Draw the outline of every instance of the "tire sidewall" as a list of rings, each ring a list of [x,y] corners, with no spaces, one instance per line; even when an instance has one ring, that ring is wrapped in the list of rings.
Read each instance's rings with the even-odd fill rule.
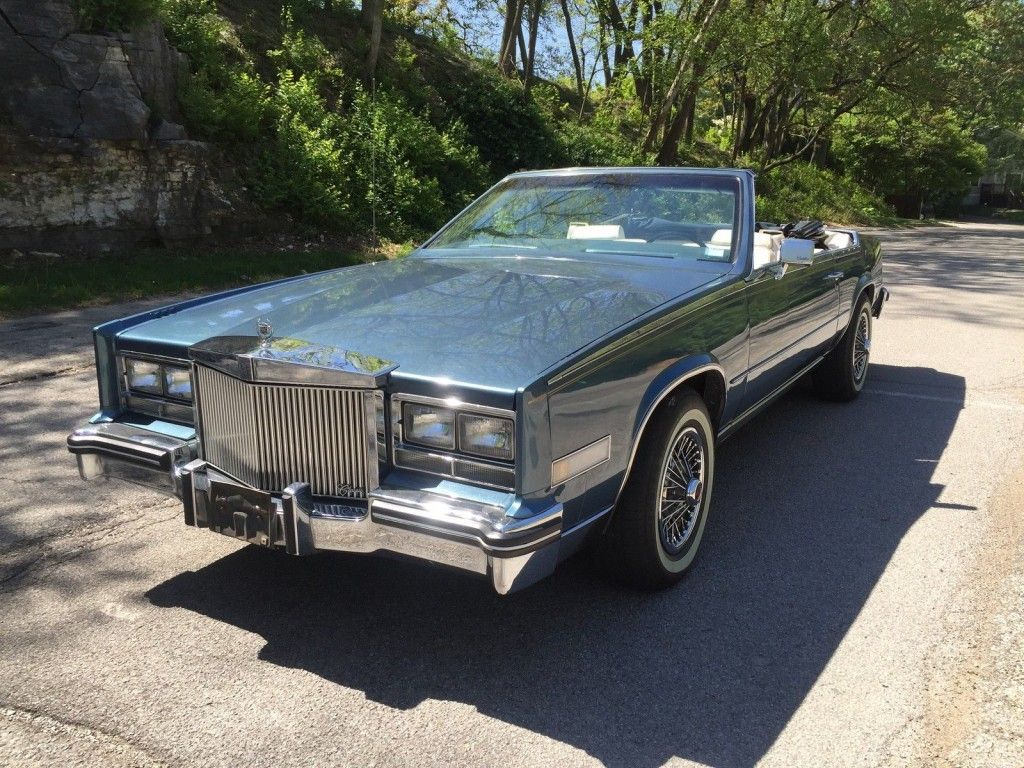
[[[688,407],[679,415],[661,447],[658,469],[653,478],[655,485],[649,498],[656,499],[660,493],[664,469],[671,449],[677,436],[689,426],[696,427],[704,443],[706,465],[704,487],[695,528],[683,549],[674,556],[665,551],[661,540],[659,515],[656,503],[651,505],[649,527],[653,541],[653,545],[662,568],[669,574],[681,574],[691,565],[698,551],[706,523],[713,490],[715,459],[713,428],[705,411],[698,407]]]
[[[853,357],[856,347],[857,330],[862,316],[866,316],[868,339],[870,343],[872,328],[872,320],[869,303],[866,296],[859,303],[852,327],[847,351],[847,362],[851,386],[854,392],[858,393],[862,390],[867,379],[870,366],[870,348],[868,352],[868,356],[862,377],[858,380],[856,374],[856,369],[853,361]]]

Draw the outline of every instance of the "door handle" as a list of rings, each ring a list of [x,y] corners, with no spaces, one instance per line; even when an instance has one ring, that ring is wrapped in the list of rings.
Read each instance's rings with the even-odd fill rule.
[[[845,273],[840,271],[841,272],[833,272],[826,275],[824,279],[827,280],[837,281],[841,279],[845,276]]]

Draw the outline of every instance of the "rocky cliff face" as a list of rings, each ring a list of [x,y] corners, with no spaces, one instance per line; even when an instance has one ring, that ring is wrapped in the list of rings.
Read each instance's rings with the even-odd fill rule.
[[[190,140],[180,122],[176,97],[179,80],[188,72],[185,57],[170,47],[159,24],[153,23],[129,33],[87,34],[77,30],[75,16],[68,0],[0,0],[0,248],[104,250],[145,242],[167,242],[207,235],[231,209],[211,172],[212,147]]]

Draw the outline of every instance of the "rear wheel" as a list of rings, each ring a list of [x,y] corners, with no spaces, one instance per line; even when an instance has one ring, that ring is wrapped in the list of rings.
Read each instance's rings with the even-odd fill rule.
[[[714,471],[713,430],[704,401],[691,391],[674,397],[659,409],[643,438],[632,469],[608,531],[599,545],[602,559],[612,573],[632,585],[650,589],[665,588],[677,582],[694,562],[702,537],[712,490]]]
[[[861,297],[853,316],[853,320],[839,343],[813,372],[813,381],[816,391],[822,396],[832,400],[843,401],[852,400],[858,396],[864,385],[868,371],[872,329],[871,304],[866,294]]]

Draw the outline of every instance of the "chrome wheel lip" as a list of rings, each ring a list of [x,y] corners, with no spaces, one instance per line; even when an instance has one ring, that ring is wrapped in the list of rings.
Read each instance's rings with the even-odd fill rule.
[[[656,516],[660,546],[670,558],[679,555],[691,540],[696,530],[706,486],[707,449],[704,437],[696,427],[689,425],[680,429],[673,439],[662,466]]]
[[[858,384],[862,383],[866,375],[869,359],[871,344],[870,331],[871,333],[870,316],[865,308],[858,316],[853,345],[852,356],[852,366],[854,381]]]

